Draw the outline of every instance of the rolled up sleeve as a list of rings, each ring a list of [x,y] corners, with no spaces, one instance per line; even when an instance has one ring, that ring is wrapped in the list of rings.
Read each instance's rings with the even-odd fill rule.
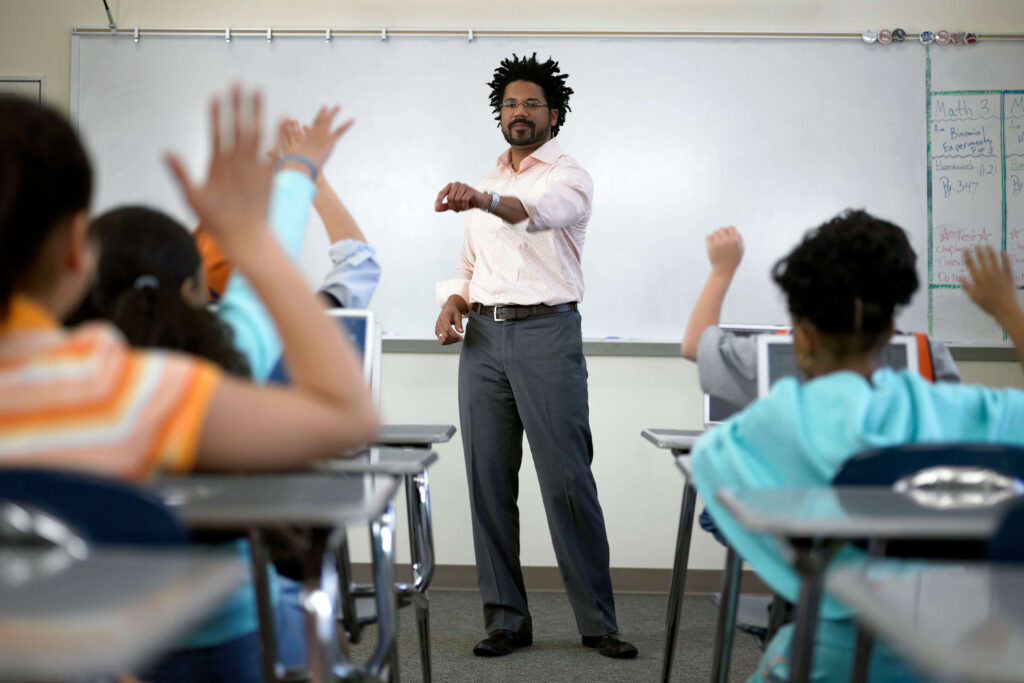
[[[529,232],[570,228],[590,213],[593,196],[593,183],[589,173],[575,164],[557,168],[552,171],[547,191],[536,200],[520,198],[528,217],[524,228]]]
[[[362,309],[367,307],[379,281],[381,272],[374,248],[362,241],[351,239],[344,239],[331,245],[329,254],[333,264],[321,287],[321,291],[326,293],[346,308]]]

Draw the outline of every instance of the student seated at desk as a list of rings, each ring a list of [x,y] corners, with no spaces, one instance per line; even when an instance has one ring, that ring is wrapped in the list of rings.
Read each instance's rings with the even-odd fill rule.
[[[756,399],[758,394],[757,339],[752,335],[739,335],[718,326],[725,296],[743,256],[743,240],[735,227],[730,226],[714,231],[706,237],[706,246],[711,267],[711,272],[691,313],[681,345],[681,356],[697,363],[698,375],[702,391],[725,401],[741,409]],[[928,353],[921,358],[922,376],[941,382],[960,382],[960,375],[950,352],[942,342],[928,339]],[[699,516],[700,527],[722,541],[705,508]]]
[[[880,367],[881,353],[892,333],[895,310],[909,302],[918,285],[914,253],[902,229],[861,211],[849,211],[810,232],[794,250],[775,265],[772,277],[785,293],[792,320],[796,361],[809,380],[802,385],[795,377],[782,379],[762,398],[699,439],[693,450],[695,485],[724,538],[776,593],[795,603],[799,580],[774,538],[745,531],[717,502],[716,493],[724,488],[741,496],[747,490],[828,485],[846,458],[863,450],[905,443],[955,441],[1024,444],[1024,392],[951,384],[931,384],[912,371]],[[823,601],[814,659],[814,680],[847,681],[854,642],[854,627],[846,608],[826,595]],[[769,643],[754,681],[787,677],[792,625],[787,625]],[[878,646],[872,660],[873,680],[913,680],[914,676],[883,646]],[[1004,301],[1008,296],[990,294],[1002,286],[987,257],[975,272],[975,299]],[[860,552],[848,547],[838,554],[836,563],[854,559]],[[992,308],[1003,312],[1008,306],[999,303]],[[1012,277],[1008,297],[1013,301]]]
[[[218,133],[219,105],[213,105],[213,147],[207,181],[193,186],[176,158],[170,164],[192,208],[244,273],[278,325],[293,376],[292,388],[265,388],[225,374],[210,362],[177,352],[131,349],[121,334],[108,324],[89,324],[63,331],[56,323],[78,305],[93,276],[97,250],[87,217],[93,175],[82,145],[68,123],[53,112],[17,98],[0,101],[0,382],[0,466],[56,466],[94,471],[137,481],[160,471],[183,472],[191,470],[248,471],[283,469],[321,457],[334,456],[371,438],[378,424],[360,368],[347,344],[278,247],[266,224],[273,165],[259,156],[259,97],[244,106],[238,90],[233,93],[233,120],[223,137]],[[312,131],[322,139],[313,163],[321,164],[342,131],[331,131],[332,112],[323,111]],[[257,640],[236,639],[223,645],[224,667],[241,662],[238,656],[259,647]],[[261,680],[257,659],[255,671],[234,668],[223,680]],[[200,680],[198,669],[181,672],[177,680]]]

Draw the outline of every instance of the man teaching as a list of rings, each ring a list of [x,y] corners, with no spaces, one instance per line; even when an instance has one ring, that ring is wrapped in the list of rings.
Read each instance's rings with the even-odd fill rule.
[[[509,148],[498,159],[495,169],[474,187],[452,181],[438,193],[434,211],[468,211],[466,229],[454,278],[436,285],[441,311],[434,330],[441,345],[463,342],[459,372],[459,409],[469,488],[479,589],[483,598],[486,638],[474,647],[475,655],[500,656],[532,643],[532,626],[519,558],[518,475],[521,463],[523,431],[529,440],[560,572],[585,646],[615,658],[636,657],[637,649],[618,635],[610,575],[607,535],[591,467],[593,448],[589,419],[587,379],[578,308],[584,289],[581,261],[585,233],[591,214],[593,183],[588,173],[554,141],[569,109],[570,89],[556,61],[537,62],[536,56],[502,60],[490,84],[490,102]]]

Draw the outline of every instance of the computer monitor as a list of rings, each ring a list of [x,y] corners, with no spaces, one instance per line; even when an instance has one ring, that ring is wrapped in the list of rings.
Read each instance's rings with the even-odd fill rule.
[[[735,405],[719,397],[704,393],[704,413],[703,417],[705,426],[716,425],[740,411],[742,407]],[[776,334],[789,329],[781,326],[761,325],[743,325],[721,324],[720,328],[733,334],[743,337],[767,334]]]
[[[758,339],[758,396],[766,396],[772,385],[782,377],[797,376],[802,382],[806,379],[798,368],[793,350],[793,340],[790,334],[765,336]],[[919,371],[917,341],[913,335],[894,335],[883,352],[882,365],[899,370],[908,368],[916,372]]]
[[[376,346],[378,338],[375,314],[372,310],[358,309],[333,308],[326,311],[328,316],[332,318],[349,339],[362,367],[364,379],[371,388],[375,386],[375,376],[377,372],[377,350]]]

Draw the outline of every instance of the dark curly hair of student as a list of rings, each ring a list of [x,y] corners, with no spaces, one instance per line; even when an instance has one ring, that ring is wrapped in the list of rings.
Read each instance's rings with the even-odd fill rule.
[[[164,213],[141,206],[128,206],[112,210],[95,219],[91,227],[100,244],[100,257],[95,279],[81,306],[65,322],[73,324],[95,319],[107,320],[119,328],[133,347],[155,347],[181,351],[212,361],[230,373],[246,378],[251,374],[246,358],[234,347],[232,331],[214,314],[205,307],[191,304],[183,297],[183,286],[189,279],[196,280],[201,273],[201,258],[192,238],[185,228]]]
[[[38,272],[41,265],[37,261],[47,240],[76,213],[88,207],[92,189],[92,170],[84,148],[68,122],[54,111],[22,98],[0,98],[0,319],[6,316],[12,295],[25,281],[39,279],[47,274]]]
[[[531,82],[541,87],[544,91],[546,102],[550,108],[558,111],[557,121],[551,128],[551,136],[556,137],[570,110],[569,99],[574,90],[566,85],[568,74],[561,74],[558,63],[550,58],[543,63],[538,61],[535,52],[530,58],[514,55],[503,60],[493,74],[493,80],[487,85],[491,88],[490,103],[495,114],[495,119],[500,125],[501,115],[501,105],[507,84],[520,80]]]
[[[916,256],[903,230],[894,224],[875,217],[862,210],[848,210],[809,232],[798,246],[775,264],[771,275],[786,295],[791,316],[809,321],[819,330],[833,337],[843,351],[852,353],[868,351],[879,347],[884,342],[898,308],[908,304],[919,285],[916,269]]]

